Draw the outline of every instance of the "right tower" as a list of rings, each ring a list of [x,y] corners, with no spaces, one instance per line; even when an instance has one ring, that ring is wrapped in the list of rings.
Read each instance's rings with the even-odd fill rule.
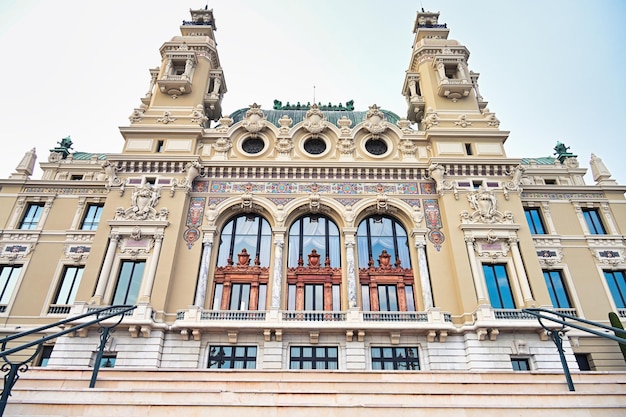
[[[469,50],[456,40],[448,39],[449,31],[446,24],[439,23],[439,12],[417,12],[414,28],[415,37],[410,60],[402,90],[408,105],[407,119],[414,123],[418,123],[421,130],[427,131],[427,137],[432,144],[431,155],[435,157],[481,156],[490,157],[505,157],[503,144],[509,134],[499,130],[499,121],[487,107],[487,103],[481,96],[477,82],[479,75],[468,68]],[[452,130],[458,132],[463,131],[464,141],[458,133],[452,134]],[[474,140],[467,140],[467,136],[475,136]]]

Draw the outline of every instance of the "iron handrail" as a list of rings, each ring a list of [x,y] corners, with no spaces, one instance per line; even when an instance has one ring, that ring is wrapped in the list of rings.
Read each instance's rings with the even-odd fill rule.
[[[575,391],[574,386],[564,352],[562,344],[562,335],[566,327],[570,327],[588,333],[626,345],[626,339],[625,339],[616,335],[621,334],[626,338],[626,330],[617,328],[577,317],[567,314],[543,308],[526,308],[521,311],[537,317],[539,323],[546,331],[548,335],[554,342],[559,353],[566,380],[570,391]],[[589,327],[566,321],[567,319],[606,330],[613,331],[615,335],[605,333]],[[560,328],[549,327],[541,320],[545,320],[560,324]]]
[[[11,335],[0,339],[0,357],[5,361],[0,370],[6,373],[4,379],[4,386],[0,398],[0,417],[3,416],[12,388],[20,377],[19,373],[28,371],[28,365],[40,352],[45,342],[95,324],[99,325],[100,342],[93,369],[89,387],[94,388],[96,382],[105,346],[110,336],[110,331],[120,324],[127,312],[134,310],[136,306],[117,305],[102,308],[53,323]],[[45,331],[49,329],[78,321],[89,316],[95,316],[95,319],[87,321],[26,343],[10,349],[6,349],[7,343],[20,338]],[[7,356],[27,349],[33,346],[37,346],[33,354],[18,362],[12,362]],[[100,323],[119,315],[119,320],[109,326],[105,326]]]

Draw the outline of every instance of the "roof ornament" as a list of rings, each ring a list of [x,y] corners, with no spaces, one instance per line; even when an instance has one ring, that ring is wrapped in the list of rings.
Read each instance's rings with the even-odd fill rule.
[[[370,133],[372,133],[373,137],[376,138],[387,129],[388,124],[385,120],[385,116],[377,105],[373,104],[369,109],[366,115],[364,126]]]
[[[311,133],[316,134],[321,132],[327,127],[327,123],[325,119],[324,115],[317,104],[312,104],[309,110],[306,114],[305,119],[303,125],[304,128]]]

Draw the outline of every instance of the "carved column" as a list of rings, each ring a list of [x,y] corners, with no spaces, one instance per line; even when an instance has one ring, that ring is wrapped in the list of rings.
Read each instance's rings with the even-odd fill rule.
[[[417,250],[418,258],[418,266],[420,277],[421,288],[422,290],[423,304],[425,309],[434,308],[433,301],[432,290],[430,280],[428,267],[425,249],[426,243],[422,237],[420,240],[416,240],[415,245]]]
[[[509,238],[509,243],[511,247],[512,256],[523,300],[525,306],[532,305],[533,299],[531,290],[529,285],[527,276],[525,271],[518,244],[518,239],[514,237]]]
[[[232,289],[232,284],[230,281],[226,281],[223,285],[223,290],[221,303],[220,308],[222,310],[229,310],[230,308],[230,301]]]
[[[116,250],[120,237],[118,234],[112,233],[110,236],[109,245],[108,245],[103,264],[98,280],[95,293],[91,300],[97,304],[101,304],[108,282],[115,255]]]
[[[349,308],[355,308],[357,305],[357,274],[355,262],[355,233],[346,233],[344,229],[344,233],[346,252],[347,271],[348,291],[348,304]]]
[[[197,285],[194,305],[200,308],[204,308],[207,292],[209,268],[213,243],[213,232],[205,232],[203,242],[203,250]]]
[[[274,266],[272,288],[271,309],[279,309],[280,305],[282,286],[282,267],[283,261],[284,233],[275,233],[274,238]]]
[[[258,310],[259,285],[259,281],[255,281],[251,283],[250,290],[248,310]]]
[[[141,294],[139,300],[140,303],[149,303],[153,285],[155,279],[157,266],[159,259],[162,246],[163,234],[157,234],[154,236],[155,244],[146,277],[143,281],[140,293]]]
[[[478,262],[475,255],[474,244],[474,238],[472,237],[466,236],[465,239],[468,255],[470,263],[470,267],[472,275],[479,304],[487,304],[488,302],[486,287],[486,285],[479,271]]]
[[[332,311],[333,309],[333,305],[332,282],[328,281],[323,284],[323,305],[324,303],[323,309],[326,311]]]

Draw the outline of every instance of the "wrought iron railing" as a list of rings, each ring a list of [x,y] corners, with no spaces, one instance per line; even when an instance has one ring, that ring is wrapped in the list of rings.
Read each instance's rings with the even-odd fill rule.
[[[1,370],[6,373],[4,377],[4,387],[0,399],[0,417],[3,416],[11,390],[19,378],[19,374],[28,371],[28,365],[41,351],[45,342],[90,326],[97,325],[100,336],[100,342],[89,387],[94,388],[96,382],[105,346],[110,337],[110,332],[121,323],[125,315],[132,312],[137,306],[109,306],[111,307],[92,308],[86,313],[33,329],[8,336],[0,339],[0,356],[5,362]],[[54,328],[64,329],[11,348],[8,345],[45,331]],[[19,353],[36,346],[33,353],[25,357]],[[113,322],[105,325],[105,321],[112,318],[116,318]],[[10,356],[15,354],[19,361],[12,361]],[[86,322],[82,322],[83,319],[90,319]]]
[[[626,339],[616,335],[620,334],[626,338],[626,330],[604,325],[600,323],[590,321],[557,311],[540,308],[529,308],[522,311],[538,319],[539,323],[546,331],[548,335],[554,342],[559,353],[567,384],[570,391],[575,391],[574,386],[564,352],[562,341],[565,328],[569,327],[626,345]],[[544,320],[557,324],[550,326],[543,321]],[[614,332],[614,334],[605,333],[606,330]],[[599,327],[602,331],[594,329]]]

